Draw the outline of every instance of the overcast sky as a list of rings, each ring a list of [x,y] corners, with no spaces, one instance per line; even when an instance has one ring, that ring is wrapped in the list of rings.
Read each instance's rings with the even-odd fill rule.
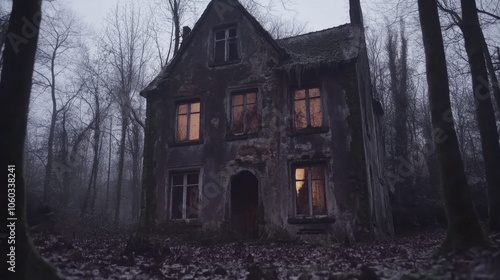
[[[348,5],[348,0],[294,0],[295,4],[288,6],[289,11],[284,10],[282,5],[276,5],[273,14],[278,14],[282,13],[283,17],[292,19],[294,18],[299,21],[308,23],[307,28],[310,31],[320,30],[343,24],[349,22]],[[125,1],[123,0],[66,0],[77,14],[78,14],[87,22],[97,26],[107,14],[117,1]],[[261,3],[267,4],[269,0],[257,0]],[[147,5],[148,0],[136,0],[143,3]],[[201,13],[206,6],[206,3],[199,9]]]

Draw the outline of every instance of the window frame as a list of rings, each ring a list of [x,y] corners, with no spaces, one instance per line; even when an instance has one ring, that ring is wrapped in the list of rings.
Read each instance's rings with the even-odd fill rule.
[[[174,221],[192,221],[200,219],[201,212],[200,205],[202,205],[202,171],[200,167],[195,169],[170,170],[168,173],[168,193],[170,194],[167,198],[167,202],[169,213],[169,220]],[[198,206],[196,216],[195,218],[188,218],[187,205],[188,187],[193,186],[193,185],[187,184],[187,177],[192,174],[198,174],[198,185],[197,183],[198,191]],[[175,175],[182,175],[183,179],[182,192],[183,192],[182,199],[182,207],[181,218],[173,218],[173,209],[174,205],[173,200],[173,193],[174,187],[180,187],[178,186],[174,186],[173,179]]]
[[[328,205],[327,188],[328,180],[327,182],[328,174],[327,169],[327,164],[323,162],[313,162],[311,163],[302,163],[292,164],[291,169],[292,183],[293,205],[293,216],[297,218],[323,218],[328,217],[329,209]],[[323,182],[323,189],[325,210],[325,214],[314,214],[314,201],[312,193],[312,174],[311,169],[314,167],[321,167],[323,170],[322,178]],[[296,170],[301,168],[308,169],[308,175],[307,182],[309,187],[308,190],[308,203],[309,209],[308,214],[298,214],[297,190],[296,186],[298,181],[295,174]]]
[[[320,85],[312,85],[298,88],[291,88],[291,99],[292,127],[294,132],[297,132],[311,130],[315,130],[325,128],[326,126],[325,124],[326,120],[324,112],[324,92]],[[302,128],[297,127],[295,112],[295,105],[297,100],[304,100],[306,108],[305,107],[306,113],[306,127]],[[310,104],[312,99],[319,99],[321,114],[321,126],[312,126],[311,123],[312,122],[311,117],[311,108]],[[319,97],[310,97],[308,91],[312,89],[318,89],[319,93]],[[305,91],[304,99],[296,99],[295,95],[297,91],[301,91],[301,89]]]
[[[238,91],[234,91],[230,93],[229,98],[230,107],[229,105],[230,120],[229,125],[231,134],[236,136],[247,135],[257,133],[260,129],[259,101],[260,100],[259,96],[259,92],[257,88],[253,89],[250,89]],[[233,111],[235,107],[240,105],[234,105],[233,100],[234,96],[243,95],[243,103],[241,106],[243,107],[243,132],[239,133],[235,132],[233,127],[234,123],[234,111]],[[249,111],[248,106],[248,94],[255,94],[255,103],[251,103],[250,105],[255,105],[256,109],[256,113],[255,115],[257,123],[257,127],[255,131],[250,131],[250,124],[248,116]]]
[[[242,55],[240,43],[240,32],[237,23],[231,23],[222,25],[216,26],[212,30],[211,42],[212,48],[211,62],[211,66],[215,66],[236,63],[240,61]],[[216,60],[217,56],[216,54],[217,50],[217,42],[224,41],[224,60],[220,61]],[[229,49],[230,49],[229,44],[230,39],[235,39],[237,57],[230,60]],[[225,30],[224,39],[217,40],[216,36],[217,32],[223,31],[221,30]],[[229,29],[235,29],[235,37],[229,37]]]
[[[262,91],[260,85],[252,85],[248,86],[235,88],[228,88],[226,91],[226,102],[226,106],[225,110],[226,114],[226,141],[245,139],[258,137],[259,134],[262,128],[262,118],[261,114],[262,110]],[[234,133],[233,128],[233,96],[239,94],[248,93],[252,92],[256,92],[256,101],[257,121],[258,123],[256,131],[252,132]]]
[[[173,145],[184,145],[195,144],[203,142],[203,132],[202,128],[203,122],[202,108],[202,104],[201,99],[197,98],[195,99],[186,99],[178,100],[174,102],[174,116],[173,120],[174,122]],[[199,124],[198,139],[189,140],[190,132],[190,125],[191,127],[190,119],[192,114],[190,105],[195,103],[199,103],[199,112],[197,112],[199,115]],[[179,109],[181,105],[187,105],[187,111],[186,116],[187,114],[186,128],[187,140],[178,140],[178,133]]]

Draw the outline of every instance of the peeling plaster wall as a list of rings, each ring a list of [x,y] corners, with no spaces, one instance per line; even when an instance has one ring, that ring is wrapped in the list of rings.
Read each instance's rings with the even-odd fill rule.
[[[149,96],[147,122],[149,126],[145,147],[145,156],[152,157],[152,164],[146,164],[143,181],[147,185],[143,195],[143,213],[155,221],[147,223],[150,227],[169,223],[168,174],[169,170],[201,168],[202,187],[200,219],[194,225],[205,228],[219,228],[230,219],[230,185],[232,176],[246,169],[257,177],[259,184],[258,220],[261,234],[281,228],[294,235],[306,230],[322,232],[320,239],[341,241],[346,238],[353,240],[380,233],[373,223],[379,228],[384,228],[387,209],[380,206],[386,201],[387,193],[378,183],[370,184],[368,169],[372,167],[374,176],[380,176],[382,165],[379,160],[381,151],[377,149],[377,122],[367,100],[372,100],[368,87],[364,87],[362,83],[369,85],[366,61],[351,62],[328,68],[322,66],[315,69],[302,69],[295,73],[275,72],[274,67],[279,63],[280,57],[276,50],[258,34],[249,21],[235,9],[224,14],[223,20],[215,13],[209,14],[204,25],[194,31],[193,39],[167,80],[156,94]],[[295,217],[295,197],[291,184],[293,177],[291,170],[292,165],[302,163],[321,163],[327,165],[326,191],[328,216],[335,220],[307,223],[292,221]],[[243,138],[230,135],[229,100],[231,89],[254,88],[258,90],[258,104],[260,119],[260,130],[255,136]],[[324,126],[321,130],[298,134],[293,131],[291,89],[303,86],[317,86],[321,88]],[[211,66],[212,28],[216,25],[238,23],[241,62],[222,66]],[[201,100],[201,143],[187,144],[175,144],[175,105],[179,100]],[[364,134],[365,120],[369,121],[374,131],[371,142]]]

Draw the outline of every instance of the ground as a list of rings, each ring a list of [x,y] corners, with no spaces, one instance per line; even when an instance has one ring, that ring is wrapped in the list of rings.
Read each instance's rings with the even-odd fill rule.
[[[500,279],[500,234],[490,236],[493,244],[491,248],[473,249],[466,252],[450,254],[436,259],[433,254],[444,237],[444,230],[432,230],[397,238],[390,241],[370,243],[320,245],[288,241],[272,242],[254,241],[250,242],[188,241],[179,238],[152,236],[147,238],[137,237],[103,237],[71,240],[44,234],[34,235],[34,242],[41,254],[55,265],[67,279],[301,279],[358,279],[365,280],[388,279]]]

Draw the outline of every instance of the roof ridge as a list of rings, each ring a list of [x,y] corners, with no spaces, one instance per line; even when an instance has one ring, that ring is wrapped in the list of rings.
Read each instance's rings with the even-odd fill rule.
[[[298,37],[310,35],[316,33],[318,33],[328,31],[334,29],[340,28],[353,25],[350,23],[347,23],[340,25],[324,29],[320,30],[314,31],[309,32],[297,35],[283,38],[278,39],[275,41],[280,41],[289,39],[293,39]]]

